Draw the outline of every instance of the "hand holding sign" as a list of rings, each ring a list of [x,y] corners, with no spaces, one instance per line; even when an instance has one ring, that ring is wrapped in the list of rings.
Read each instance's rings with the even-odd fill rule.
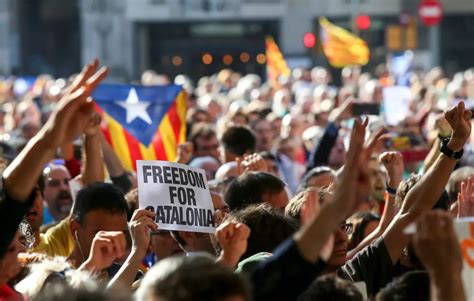
[[[217,228],[216,233],[216,237],[222,249],[221,253],[218,259],[218,261],[222,263],[231,268],[235,268],[235,267],[239,261],[241,256],[246,252],[248,243],[247,240],[250,234],[250,228],[246,225],[242,223],[232,222],[227,221],[222,224]]]
[[[146,255],[151,240],[150,235],[150,230],[157,231],[158,227],[154,221],[155,215],[154,213],[144,209],[137,209],[134,213],[129,224],[130,233],[132,241],[132,252],[135,251],[139,253],[144,256]]]
[[[138,188],[140,203],[140,208],[144,208],[155,213],[155,221],[161,230],[168,230],[213,233],[215,228],[214,219],[214,209],[206,179],[204,170],[190,167],[185,165],[163,161],[142,161],[137,161],[138,184]]]
[[[125,253],[126,248],[126,244],[125,233],[118,231],[99,231],[95,236],[93,240],[90,252],[88,259],[84,262],[80,268],[86,270],[93,272],[101,272],[111,266],[114,261],[118,258],[122,257]]]

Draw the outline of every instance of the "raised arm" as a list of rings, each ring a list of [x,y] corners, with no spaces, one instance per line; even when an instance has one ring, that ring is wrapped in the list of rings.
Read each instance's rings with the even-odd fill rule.
[[[132,183],[130,179],[128,174],[124,168],[120,160],[102,133],[100,131],[99,137],[101,144],[102,153],[105,165],[107,169],[111,179],[114,185],[118,187],[126,194],[132,187]]]
[[[59,103],[57,109],[36,136],[31,139],[23,150],[5,170],[3,176],[4,191],[7,196],[0,204],[0,218],[2,225],[0,232],[0,255],[3,255],[12,238],[21,219],[29,208],[28,204],[25,205],[44,167],[54,156],[56,149],[60,146],[71,141],[82,133],[93,112],[93,103],[89,96],[98,83],[107,75],[107,68],[97,71],[98,61],[86,66],[72,84]]]
[[[100,116],[95,112],[84,132],[84,153],[82,174],[82,178],[81,180],[83,185],[86,186],[95,182],[103,182],[105,178],[104,171],[104,162],[101,150],[100,129]]]
[[[458,161],[441,153],[434,164],[409,191],[404,199],[402,207],[400,211],[383,235],[386,248],[391,258],[393,263],[398,261],[407,242],[403,229],[410,223],[415,221],[420,214],[431,209],[439,199],[442,194],[451,174],[457,162]],[[458,151],[462,150],[465,143],[470,135],[471,127],[471,111],[465,108],[463,102],[459,102],[458,106],[445,113],[445,116],[453,130],[448,146],[451,150]]]

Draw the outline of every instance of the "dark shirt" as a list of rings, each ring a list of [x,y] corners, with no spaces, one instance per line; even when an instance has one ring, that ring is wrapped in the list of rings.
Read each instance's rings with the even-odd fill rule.
[[[358,282],[362,281],[366,283],[368,297],[375,296],[380,289],[384,288],[387,284],[393,280],[396,270],[384,242],[383,238],[381,237],[359,252],[356,255],[337,271],[338,276],[353,282]]]
[[[329,157],[331,150],[335,144],[337,140],[339,133],[339,128],[333,123],[329,123],[326,128],[324,133],[319,143],[312,154],[311,154],[307,164],[307,172],[314,168],[319,166],[328,165],[329,161]]]
[[[8,195],[6,193],[3,188],[3,178],[0,182],[2,186],[0,189],[0,194],[3,196],[0,196],[0,220],[1,224],[0,229],[0,259],[2,259],[6,253],[8,248],[12,241],[18,229],[18,227],[21,221],[30,208],[35,198],[35,194],[31,192],[30,195],[26,201],[22,202],[13,199]]]
[[[253,300],[296,300],[298,296],[304,292],[307,288],[321,273],[325,266],[324,261],[320,260],[314,264],[307,261],[301,256],[294,240],[291,237],[284,242],[274,251],[272,256],[255,267],[251,275],[251,280],[253,287]]]

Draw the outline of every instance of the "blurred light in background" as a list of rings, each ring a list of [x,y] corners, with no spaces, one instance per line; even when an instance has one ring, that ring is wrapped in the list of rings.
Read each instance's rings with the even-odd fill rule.
[[[240,55],[240,59],[242,63],[248,63],[250,59],[250,57],[249,53],[245,52],[242,52]]]
[[[311,32],[307,32],[306,34],[305,32],[303,39],[303,43],[305,48],[313,48],[316,44],[316,39],[315,35]]]
[[[213,62],[213,58],[211,54],[207,53],[206,53],[202,56],[202,60],[203,64],[208,65],[212,63]]]
[[[355,21],[356,25],[359,30],[366,30],[370,28],[371,22],[370,16],[366,15],[359,15],[356,19]]]
[[[172,64],[175,66],[177,66],[177,67],[182,65],[182,58],[179,56],[173,56],[172,60]]]
[[[257,55],[256,58],[257,63],[261,64],[265,64],[266,62],[266,55],[262,53],[261,53]]]
[[[223,63],[226,65],[231,65],[233,61],[233,57],[231,55],[227,54],[228,55],[224,55],[223,59]]]

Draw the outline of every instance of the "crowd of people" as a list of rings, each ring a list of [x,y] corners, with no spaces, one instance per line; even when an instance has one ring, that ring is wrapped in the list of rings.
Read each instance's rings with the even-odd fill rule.
[[[275,82],[265,82],[256,74],[243,75],[227,69],[194,83],[182,74],[172,81],[187,90],[187,142],[178,146],[176,162],[205,169],[214,209],[215,234],[163,230],[156,225],[154,213],[141,208],[135,173],[126,170],[101,131],[102,120],[94,110],[93,90],[107,76],[107,68],[94,61],[66,80],[40,75],[31,88],[21,90],[15,77],[3,79],[0,84],[0,146],[3,170],[0,209],[0,300],[236,300],[467,300],[461,276],[463,261],[454,225],[457,218],[474,216],[474,151],[471,130],[470,87],[474,87],[474,70],[461,71],[448,79],[438,67],[426,73],[412,72],[407,83],[411,94],[406,115],[398,124],[386,124],[388,114],[384,89],[395,86],[398,79],[382,65],[375,74],[363,73],[358,66],[342,68],[340,86],[335,86],[329,71],[322,67],[294,69],[289,77],[280,76]],[[150,70],[143,73],[140,85],[155,85],[171,83],[168,77]],[[360,104],[371,104],[380,114],[359,113]]]

